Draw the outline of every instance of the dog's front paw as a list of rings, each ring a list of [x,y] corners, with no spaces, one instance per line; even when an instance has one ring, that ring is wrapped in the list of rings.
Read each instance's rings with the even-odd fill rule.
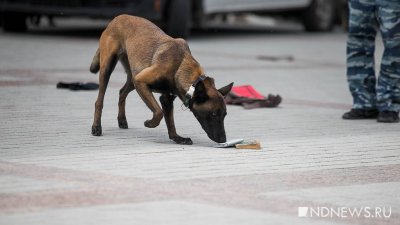
[[[153,128],[157,127],[160,123],[160,121],[148,120],[147,119],[144,123],[144,126],[149,128]]]
[[[178,144],[187,145],[192,145],[193,143],[191,139],[189,138],[184,138],[179,136],[177,137],[171,138],[172,140]]]
[[[92,126],[92,135],[95,136],[101,136],[102,134],[102,129],[101,125],[97,125],[99,126]]]
[[[128,129],[128,124],[126,118],[119,118],[118,116],[118,122],[119,128],[124,129]]]
[[[163,117],[163,112],[161,111],[157,112],[156,111],[153,115],[153,118],[149,120],[147,120],[144,122],[144,126],[150,128],[154,128],[158,126]]]

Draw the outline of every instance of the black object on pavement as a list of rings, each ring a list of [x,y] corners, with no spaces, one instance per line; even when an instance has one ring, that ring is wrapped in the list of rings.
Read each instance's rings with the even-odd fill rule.
[[[72,83],[58,82],[60,83],[57,83],[57,88],[59,88],[68,89],[76,91],[81,90],[97,90],[99,87],[100,86],[96,83],[89,82],[87,83],[74,82]]]

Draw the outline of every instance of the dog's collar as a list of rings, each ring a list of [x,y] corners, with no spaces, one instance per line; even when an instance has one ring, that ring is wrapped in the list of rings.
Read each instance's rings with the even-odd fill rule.
[[[183,103],[185,107],[189,108],[191,104],[190,103],[193,97],[195,90],[195,89],[197,85],[200,81],[203,81],[208,77],[204,74],[203,74],[199,76],[195,81],[189,88],[185,95],[183,102]]]

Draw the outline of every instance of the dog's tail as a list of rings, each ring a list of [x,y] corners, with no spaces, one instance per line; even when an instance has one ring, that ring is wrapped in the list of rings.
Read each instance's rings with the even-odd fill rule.
[[[90,67],[90,72],[94,73],[95,74],[99,71],[100,67],[100,52],[98,48],[93,58],[93,60]]]

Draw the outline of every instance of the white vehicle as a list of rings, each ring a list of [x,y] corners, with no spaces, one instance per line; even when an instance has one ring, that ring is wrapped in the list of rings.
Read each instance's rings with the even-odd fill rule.
[[[303,22],[304,26],[307,31],[327,31],[331,30],[337,20],[340,16],[340,11],[345,3],[345,1],[329,0],[202,0],[202,14],[206,15],[234,13],[244,13],[248,12],[261,14],[293,16],[297,17]]]
[[[201,27],[207,24],[208,20],[218,15],[241,13],[248,13],[291,16],[295,16],[301,19],[307,31],[327,31],[332,28],[339,14],[342,4],[347,0],[106,0],[102,1],[90,0],[81,0],[77,1],[65,0],[50,1],[36,0],[0,0],[0,23],[5,31],[17,31],[21,32],[27,30],[27,21],[34,21],[38,25],[42,16],[52,17],[64,17],[81,16],[85,17],[110,19],[122,13],[144,17],[156,23],[165,29],[168,34],[175,37],[186,37],[191,27]]]

